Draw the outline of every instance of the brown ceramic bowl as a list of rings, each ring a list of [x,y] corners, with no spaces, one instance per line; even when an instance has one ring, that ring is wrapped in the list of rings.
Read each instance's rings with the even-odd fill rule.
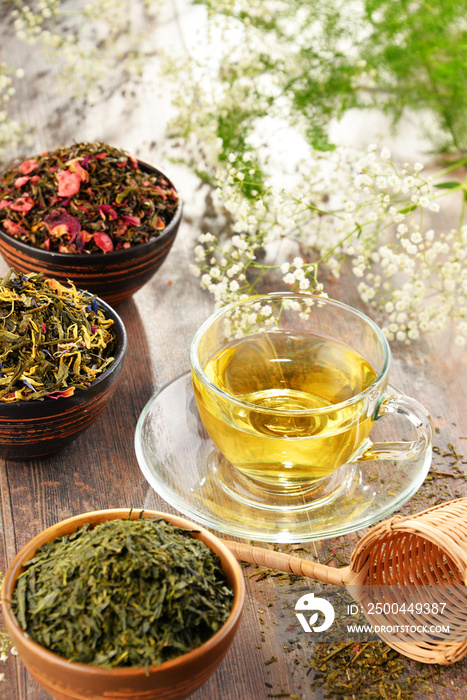
[[[0,402],[0,454],[2,458],[21,459],[44,456],[56,452],[73,440],[91,424],[106,407],[116,389],[125,358],[127,346],[127,335],[123,322],[117,313],[104,301],[96,299],[98,307],[104,310],[105,315],[113,319],[117,342],[114,360],[86,390],[76,389],[73,395],[65,398],[9,402]]]
[[[220,557],[228,582],[234,593],[233,606],[229,617],[222,627],[204,644],[188,653],[159,665],[150,667],[147,674],[145,668],[115,668],[109,669],[68,661],[32,641],[22,629],[12,611],[10,602],[17,580],[23,569],[23,563],[32,558],[39,547],[55,538],[72,532],[85,523],[96,523],[106,520],[129,517],[138,518],[141,511],[126,509],[112,509],[83,514],[62,521],[38,534],[18,553],[9,566],[5,575],[2,593],[2,607],[7,629],[22,661],[30,673],[50,695],[58,700],[173,700],[187,697],[203,684],[214,672],[230,647],[240,620],[244,599],[244,581],[241,569],[237,561],[227,548],[218,538],[200,526],[179,517],[154,511],[142,511],[145,517],[159,516],[178,527],[194,530],[193,536],[201,540]]]
[[[42,272],[64,283],[70,280],[79,288],[87,290],[115,306],[130,297],[147,282],[149,281],[165,260],[173,244],[180,224],[182,212],[182,202],[180,198],[178,207],[173,218],[159,236],[145,243],[138,244],[130,248],[103,253],[79,254],[70,254],[44,250],[15,239],[0,228],[0,252],[8,264],[20,272]],[[164,178],[176,189],[168,178],[157,169],[138,160],[140,169],[146,172],[163,174]]]

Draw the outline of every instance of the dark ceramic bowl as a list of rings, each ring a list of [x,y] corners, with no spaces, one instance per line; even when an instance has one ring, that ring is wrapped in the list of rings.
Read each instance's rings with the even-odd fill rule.
[[[128,298],[149,281],[165,260],[173,244],[180,224],[182,213],[182,202],[180,198],[178,207],[173,218],[159,236],[145,243],[138,244],[130,248],[103,253],[79,254],[70,254],[44,250],[15,239],[0,228],[0,252],[8,264],[20,272],[42,272],[64,283],[70,280],[79,288],[87,290],[114,306],[119,304]],[[159,170],[138,160],[140,169],[146,172],[161,174],[176,189],[171,181]]]
[[[178,527],[191,530],[193,536],[201,540],[220,557],[222,567],[230,587],[234,593],[233,605],[227,621],[212,637],[199,647],[176,658],[146,669],[132,667],[105,669],[100,667],[68,661],[31,640],[20,626],[11,608],[10,603],[18,577],[23,569],[23,563],[32,558],[39,547],[55,538],[71,533],[85,523],[94,523],[120,518],[139,518],[140,510],[112,509],[79,515],[60,522],[45,530],[31,540],[14,558],[6,572],[2,592],[2,608],[7,629],[20,658],[30,673],[50,695],[58,700],[173,700],[188,697],[214,673],[227,652],[234,638],[243,610],[245,590],[243,574],[238,562],[226,546],[214,535],[198,525],[179,517],[154,511],[142,511],[145,517],[161,517]]]
[[[0,454],[1,458],[20,459],[44,456],[56,452],[73,440],[91,424],[106,407],[116,388],[124,362],[127,346],[127,337],[125,327],[120,317],[107,303],[97,298],[98,307],[102,309],[106,316],[113,319],[116,338],[115,359],[91,385],[87,390],[77,389],[73,395],[65,398],[9,402],[0,402]]]

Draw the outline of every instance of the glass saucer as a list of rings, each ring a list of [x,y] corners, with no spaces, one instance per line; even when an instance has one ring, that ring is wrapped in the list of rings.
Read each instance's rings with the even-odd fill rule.
[[[266,492],[241,475],[219,452],[207,434],[200,419],[193,394],[190,372],[186,372],[167,385],[152,397],[143,410],[137,424],[135,438],[135,450],[140,469],[151,486],[166,502],[196,522],[231,536],[259,541],[294,543],[335,537],[361,529],[389,516],[409,499],[423,483],[431,464],[431,447],[416,459],[400,461],[373,461],[344,465],[312,491],[287,496]],[[384,425],[376,439],[395,439],[392,435],[383,432],[390,429],[391,421],[386,419],[377,423]]]

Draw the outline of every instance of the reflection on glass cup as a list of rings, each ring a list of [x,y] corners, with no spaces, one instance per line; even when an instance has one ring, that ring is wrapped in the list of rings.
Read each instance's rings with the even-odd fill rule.
[[[312,485],[349,462],[382,459],[411,459],[422,453],[432,442],[432,421],[426,409],[415,400],[404,395],[390,396],[386,393],[390,363],[390,352],[387,340],[378,326],[362,313],[340,302],[307,294],[274,293],[249,298],[225,307],[213,314],[198,330],[191,345],[191,368],[195,397],[202,421],[210,437],[224,457],[244,475],[262,484],[289,491]],[[376,421],[387,413],[396,413],[408,420],[416,430],[414,441],[372,442],[369,436]]]

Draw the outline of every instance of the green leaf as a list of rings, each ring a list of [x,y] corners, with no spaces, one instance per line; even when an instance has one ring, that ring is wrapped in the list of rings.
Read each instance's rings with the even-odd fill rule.
[[[69,370],[68,371],[68,367],[63,361],[59,366],[56,376],[57,385],[61,386],[62,384],[68,376]]]
[[[6,330],[0,330],[0,341],[6,343],[12,343],[17,341],[21,337],[17,334],[13,333]]]
[[[135,187],[129,186],[131,187],[126,187],[123,191],[118,194],[116,198],[116,203],[122,203],[129,195],[137,192],[137,188]]]
[[[461,183],[457,181],[448,181],[450,182],[445,182],[434,184],[433,186],[440,189],[453,189],[461,186]]]

